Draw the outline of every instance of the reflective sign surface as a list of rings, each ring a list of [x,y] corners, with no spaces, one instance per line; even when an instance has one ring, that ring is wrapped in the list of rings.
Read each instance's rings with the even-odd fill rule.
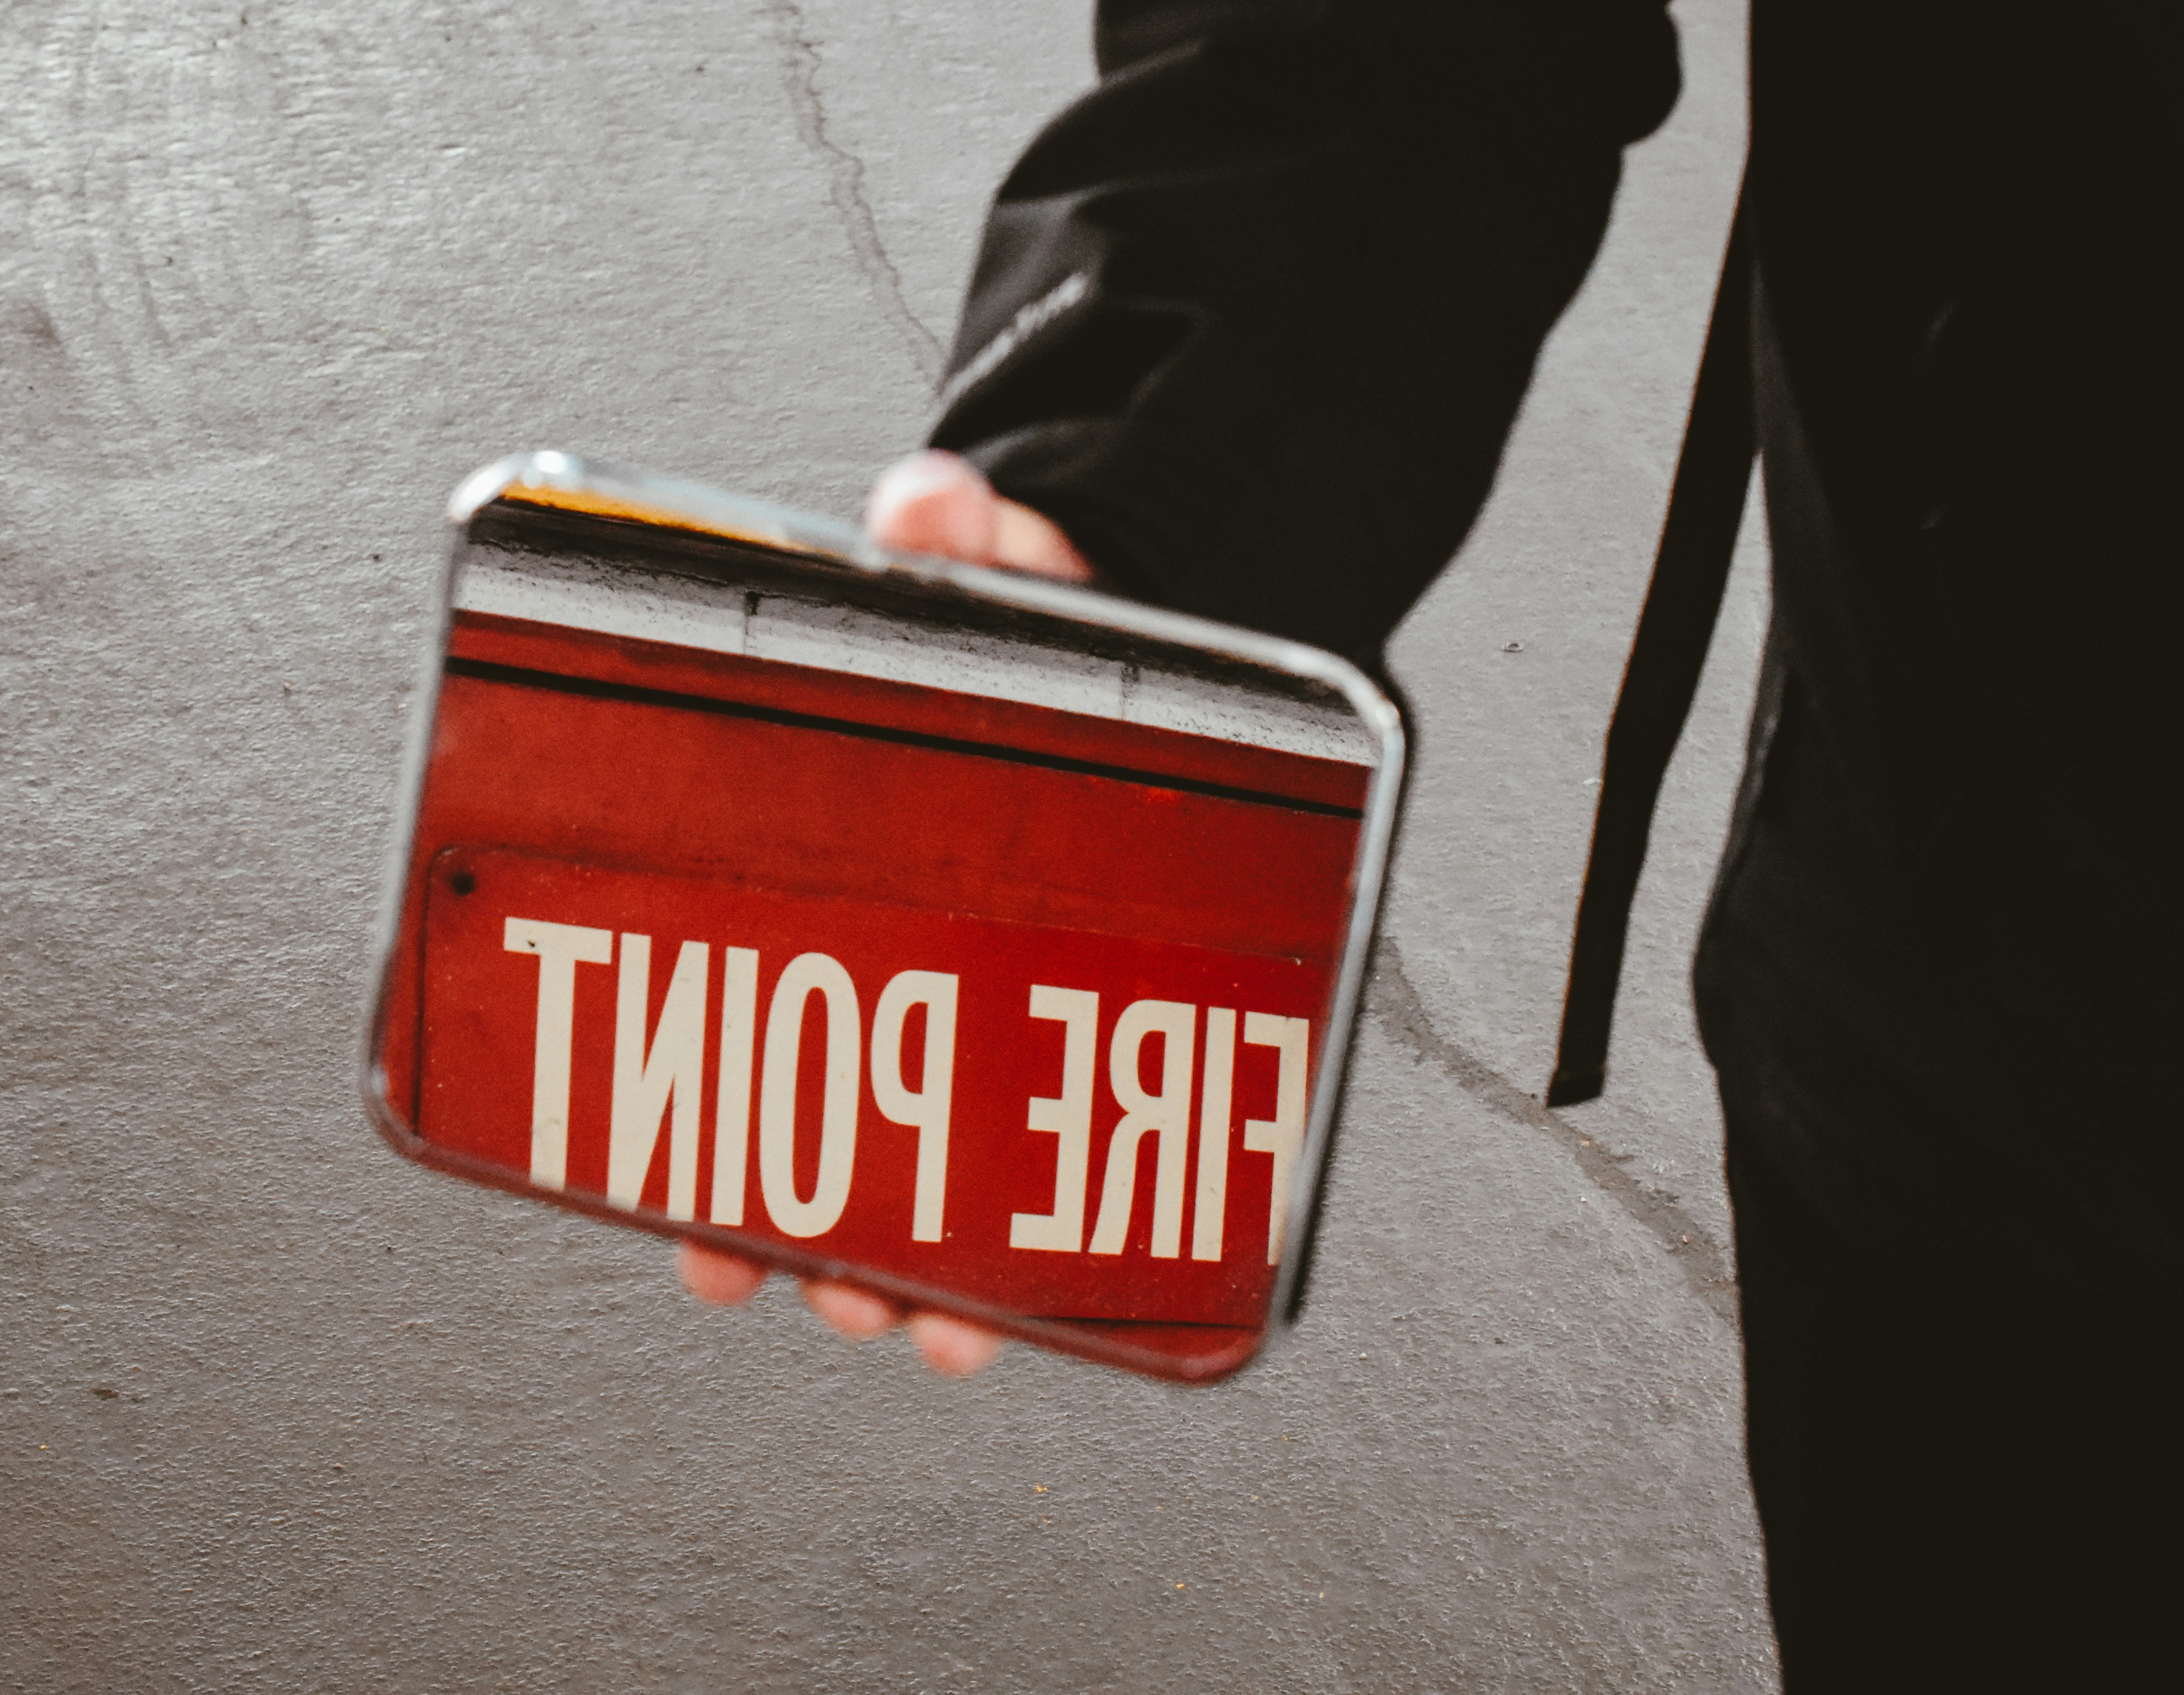
[[[666,523],[590,472],[528,501],[517,486],[466,516],[374,1024],[369,1094],[403,1151],[493,1183],[979,1317],[1032,1339],[1167,1375],[1218,1376],[1257,1347],[1318,1176],[1347,1026],[1342,990],[1361,957],[1360,863],[1384,851],[1387,745],[1334,691],[1128,633],[924,599],[874,604],[866,577],[823,576],[807,560]]]

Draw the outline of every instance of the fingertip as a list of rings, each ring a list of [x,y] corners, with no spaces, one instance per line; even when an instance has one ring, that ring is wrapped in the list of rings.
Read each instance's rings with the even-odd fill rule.
[[[909,1332],[926,1364],[939,1374],[953,1377],[968,1377],[989,1366],[1003,1349],[1004,1339],[997,1334],[942,1313],[923,1313],[912,1315],[906,1323]]]
[[[893,1329],[902,1319],[900,1309],[881,1297],[845,1284],[808,1279],[803,1285],[804,1297],[811,1309],[833,1329],[860,1341],[873,1339]]]
[[[698,1298],[716,1304],[735,1306],[747,1302],[767,1279],[768,1268],[759,1262],[686,1241],[678,1245],[677,1271],[686,1289]]]
[[[885,545],[987,564],[993,559],[998,499],[978,468],[956,454],[929,449],[900,460],[878,478],[867,499],[865,519],[867,532]]]

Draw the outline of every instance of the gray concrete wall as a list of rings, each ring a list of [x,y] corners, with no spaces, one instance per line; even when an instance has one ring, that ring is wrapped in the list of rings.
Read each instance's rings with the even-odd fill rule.
[[[859,1349],[821,1332],[783,1288],[741,1316],[700,1310],[680,1294],[661,1244],[472,1190],[401,1165],[366,1130],[352,1095],[356,1019],[404,719],[442,548],[439,503],[461,474],[509,449],[556,445],[845,514],[875,469],[917,437],[985,192],[1025,135],[1089,76],[1084,0],[10,0],[0,35],[0,1684],[28,1690],[1761,1690],[1774,1676],[1747,1487],[1715,1113],[1686,1012],[1685,955],[1724,814],[1762,613],[1759,560],[1747,557],[1643,894],[1611,1100],[1563,1116],[1539,1109],[1602,726],[1658,520],[1741,152],[1741,12],[1731,0],[1683,0],[1689,91],[1671,125],[1638,150],[1604,260],[1554,342],[1485,522],[1396,644],[1424,750],[1309,1318],[1289,1347],[1223,1388],[1179,1391],[1017,1351],[968,1386],[928,1378],[900,1338]]]

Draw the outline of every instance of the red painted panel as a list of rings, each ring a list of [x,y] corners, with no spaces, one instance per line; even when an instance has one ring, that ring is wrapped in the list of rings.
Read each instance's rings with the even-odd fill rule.
[[[1364,767],[1012,701],[463,611],[455,616],[448,650],[454,658],[763,706],[810,712],[822,700],[827,711],[859,722],[1132,767],[1360,811],[1371,772]]]
[[[455,847],[434,863],[427,906],[421,1129],[428,1140],[521,1172],[534,1172],[534,1118],[566,1123],[566,1166],[554,1171],[554,1135],[543,1137],[549,1184],[743,1230],[1034,1316],[1256,1325],[1268,1288],[1274,1125],[1301,1130],[1305,1078],[1281,1101],[1280,1053],[1256,1014],[1318,1023],[1325,969],[1298,961],[838,899],[811,899],[730,879],[601,869],[528,856]],[[905,973],[905,990],[930,997],[882,1030],[888,984]],[[1136,1154],[1111,1166],[1111,1144],[1131,1106],[1153,1125],[1125,1138]],[[803,975],[849,993],[776,991],[799,956]],[[678,1122],[688,1114],[680,1210],[671,1186]],[[839,1059],[844,1112],[827,1121],[828,1065]],[[755,952],[733,990],[729,948]],[[549,936],[542,962],[532,925],[571,927]],[[610,1185],[610,1145],[620,1141],[624,1172]],[[1078,1045],[1077,1100],[1067,1071],[1072,1035]],[[948,1087],[925,1067],[939,1052]],[[1033,985],[1072,992],[1039,1001]]]
[[[572,966],[569,1200],[604,1190],[624,936],[654,939],[646,1018],[655,1024],[683,942],[709,950],[694,1224],[713,1192],[724,949],[756,951],[760,1089],[766,1010],[783,967],[801,952],[833,957],[855,985],[865,1038],[851,1191],[838,1223],[811,1238],[786,1235],[765,1204],[755,1109],[744,1229],[770,1241],[1022,1313],[1073,1318],[1136,1355],[1213,1356],[1262,1320],[1270,1157],[1243,1150],[1245,1121],[1273,1118],[1276,1051],[1242,1041],[1243,1013],[1309,1018],[1316,1045],[1342,934],[1359,820],[1330,803],[1355,793],[1354,767],[1080,716],[750,661],[533,624],[497,631],[521,646],[471,650],[483,625],[466,618],[438,699],[378,1050],[390,1108],[439,1149],[481,1157],[517,1185],[529,1180],[540,964],[504,946],[509,917],[609,932],[613,961]],[[1144,1139],[1129,1236],[1120,1255],[1009,1248],[1010,1219],[1051,1204],[1059,1138],[1026,1128],[1027,1102],[1056,1091],[1065,1026],[1028,1015],[1034,983],[1099,995],[1098,1072],[1084,1230],[1096,1223],[1117,1104],[1108,1056],[1117,1018],[1134,1001],[1192,1006],[1191,1127],[1178,1255],[1150,1253],[1157,1135]],[[871,1018],[887,982],[906,970],[959,978],[957,1088],[940,1242],[913,1240],[916,1131],[889,1121],[872,1092]],[[1240,1013],[1231,1172],[1219,1263],[1190,1258],[1208,1007]],[[816,998],[807,1021],[789,1209],[813,1193],[823,1040]],[[647,1174],[635,1222],[666,1223],[671,1130]],[[1141,1080],[1156,1085],[1164,1036],[1145,1041]]]
[[[443,685],[426,795],[436,839],[531,846],[565,857],[723,873],[803,891],[977,911],[997,917],[1327,958],[1340,948],[1346,884],[1358,827],[1353,817],[1231,799],[822,728],[458,675]]]

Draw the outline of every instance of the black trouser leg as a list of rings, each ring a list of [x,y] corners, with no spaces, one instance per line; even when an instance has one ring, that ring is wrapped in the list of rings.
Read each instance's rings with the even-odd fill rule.
[[[2178,1344],[2170,1292],[2126,1286],[2126,1269],[2082,1280],[2025,1275],[2014,1237],[2059,1227],[2036,1195],[1996,1197],[1966,1172],[1961,1210],[1863,1184],[1820,1200],[1785,1178],[1778,1152],[1839,1134],[1869,1146],[1897,1134],[1937,1133],[1932,1122],[1891,1124],[1897,1104],[1844,1098],[1820,1104],[1750,1070],[1723,1078],[1747,1359],[1748,1458],[1768,1553],[1769,1588],[1788,1695],[1839,1691],[2139,1688],[2184,1675],[2184,1598],[2179,1596],[2177,1454],[2184,1415],[2171,1391]]]

